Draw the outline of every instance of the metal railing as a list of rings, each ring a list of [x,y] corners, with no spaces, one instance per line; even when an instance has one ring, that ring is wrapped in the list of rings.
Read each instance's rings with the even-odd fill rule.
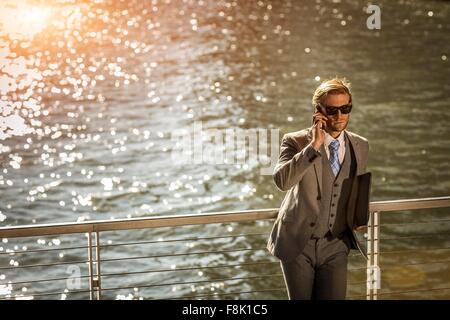
[[[141,234],[143,240],[125,242],[113,243],[117,240],[108,240],[107,235],[116,236],[115,232],[123,232],[129,230],[142,233],[148,230],[161,230],[165,228],[178,228],[193,226],[239,223],[256,223],[277,218],[278,209],[254,210],[153,217],[52,224],[6,227],[0,228],[0,236],[5,246],[11,238],[28,240],[33,237],[41,237],[36,243],[46,245],[45,249],[16,245],[13,250],[0,247],[0,299],[63,296],[70,294],[76,297],[83,297],[87,294],[90,299],[102,299],[103,294],[127,289],[136,291],[143,290],[162,290],[168,294],[156,298],[184,299],[189,298],[234,297],[245,294],[264,294],[285,292],[278,261],[269,255],[265,249],[269,223],[260,226],[262,230],[254,233],[209,235],[202,237],[192,237],[190,231],[183,230],[189,236],[166,239],[154,235],[147,241],[147,235]],[[366,279],[352,282],[347,285],[366,285],[366,293],[349,297],[356,298],[376,299],[389,293],[380,292],[381,275],[380,260],[380,213],[395,211],[450,207],[450,197],[370,202],[370,217],[366,235],[368,259],[365,266],[349,269],[353,271],[366,271]],[[147,254],[148,249],[135,256],[123,256],[124,248],[128,253],[138,246],[163,244],[167,247],[174,246],[178,251],[162,254],[152,247],[152,254]],[[63,291],[37,291],[29,292],[26,286],[22,288],[23,294],[11,294],[13,286],[28,285],[40,286],[46,288],[64,280],[68,287]],[[35,278],[37,271],[61,266],[72,267],[76,271],[70,276],[60,276],[55,272],[49,272],[55,277],[39,279]],[[173,264],[168,269],[166,261],[162,268],[155,262],[153,268],[147,269],[149,261],[156,262],[163,258],[179,261],[193,257],[193,262],[204,261],[207,265],[189,265],[180,267]],[[45,263],[36,263],[36,256],[23,260],[31,263],[19,263],[15,259],[11,259],[8,266],[1,264],[9,258],[29,254],[38,255]],[[246,288],[240,291],[218,292],[220,287],[236,281]],[[208,247],[215,241],[224,241],[224,248],[206,249],[192,251],[180,250],[181,248]],[[69,236],[70,246],[59,247],[59,240],[41,239],[52,236]],[[231,270],[237,268],[246,271],[234,276],[224,276],[221,271],[217,277],[217,270]],[[236,246],[244,241],[238,240],[251,238],[261,242],[261,246]],[[187,280],[182,277],[192,277],[193,272],[202,275],[207,272],[213,275],[207,279],[195,279]],[[69,260],[60,262],[48,262],[46,256],[59,252],[59,258]],[[178,280],[165,281],[165,275],[174,272],[181,273]],[[273,283],[272,287],[256,288],[247,284],[250,279],[252,284]],[[140,280],[137,284],[123,281],[123,276],[136,277]],[[86,245],[73,244],[81,235],[86,235]],[[17,273],[31,274],[32,279],[19,279]],[[224,256],[239,261],[236,263],[220,262]],[[87,251],[87,259],[79,259],[80,254],[72,253]],[[8,272],[14,281],[4,281],[7,277],[1,272]],[[173,294],[181,287],[185,292],[180,295]],[[130,261],[142,268],[133,269],[130,265]],[[67,259],[64,252],[72,252],[69,256],[77,259]],[[219,262],[203,258],[212,256],[216,257]],[[86,275],[81,275],[81,267],[87,268]],[[87,280],[88,286],[83,288],[81,280]],[[210,284],[210,291],[206,292],[203,285]],[[104,286],[105,279],[110,279],[110,286]],[[76,287],[67,285],[68,281],[75,282]],[[439,262],[450,264],[450,259]],[[242,262],[242,256],[249,258]],[[190,286],[192,294],[186,291]],[[438,223],[449,221],[440,219]],[[429,292],[436,289],[428,287]],[[440,288],[436,290],[445,290],[450,288]],[[259,274],[260,270],[267,271]],[[418,222],[427,223],[431,221]]]
[[[379,263],[380,256],[382,252],[380,252],[380,243],[381,213],[409,210],[440,208],[450,207],[450,197],[440,197],[436,198],[411,199],[407,200],[383,201],[370,203],[369,211],[370,209],[367,237],[367,287],[367,299],[372,300],[376,300],[379,294],[378,292],[381,286],[381,269]],[[398,240],[402,238],[391,238],[391,240]],[[397,293],[407,293],[404,291],[400,292],[394,292]],[[443,220],[438,220],[437,222],[443,222]],[[446,262],[450,263],[450,259]]]

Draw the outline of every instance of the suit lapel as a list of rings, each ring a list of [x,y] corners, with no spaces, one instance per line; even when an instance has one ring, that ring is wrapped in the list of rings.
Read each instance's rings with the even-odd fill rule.
[[[353,148],[355,154],[356,164],[356,175],[360,175],[364,173],[362,170],[363,170],[361,155],[360,148],[358,141],[353,135],[351,132],[345,131],[344,131]]]

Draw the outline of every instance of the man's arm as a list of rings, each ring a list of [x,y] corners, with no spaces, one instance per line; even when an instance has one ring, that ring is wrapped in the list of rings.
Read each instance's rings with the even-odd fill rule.
[[[274,170],[273,178],[277,187],[282,191],[287,191],[294,185],[301,181],[307,169],[316,161],[320,158],[321,154],[313,148],[312,143],[310,143],[303,148],[300,152],[297,152],[296,142],[292,138],[285,134],[282,139],[279,158]]]

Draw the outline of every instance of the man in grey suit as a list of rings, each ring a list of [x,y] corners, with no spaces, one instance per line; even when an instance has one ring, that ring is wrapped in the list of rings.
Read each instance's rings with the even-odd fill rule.
[[[281,265],[288,293],[290,299],[346,299],[347,259],[350,249],[360,248],[353,231],[362,227],[355,225],[354,219],[358,181],[358,177],[366,172],[369,147],[367,139],[346,130],[352,108],[352,97],[348,83],[345,79],[335,78],[324,82],[316,89],[312,101],[315,111],[312,121],[312,127],[299,131],[285,134],[282,139],[279,158],[274,170],[273,176],[276,186],[283,191],[287,191],[272,229],[267,246],[270,253],[281,260]]]

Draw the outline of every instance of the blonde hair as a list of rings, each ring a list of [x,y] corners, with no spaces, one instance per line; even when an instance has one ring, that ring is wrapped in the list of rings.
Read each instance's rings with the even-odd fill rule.
[[[340,78],[337,77],[330,79],[323,82],[317,87],[315,91],[312,99],[312,103],[314,107],[319,103],[321,103],[326,98],[328,94],[340,94],[345,93],[349,95],[350,103],[352,100],[352,95],[350,89],[350,83],[344,78]]]

